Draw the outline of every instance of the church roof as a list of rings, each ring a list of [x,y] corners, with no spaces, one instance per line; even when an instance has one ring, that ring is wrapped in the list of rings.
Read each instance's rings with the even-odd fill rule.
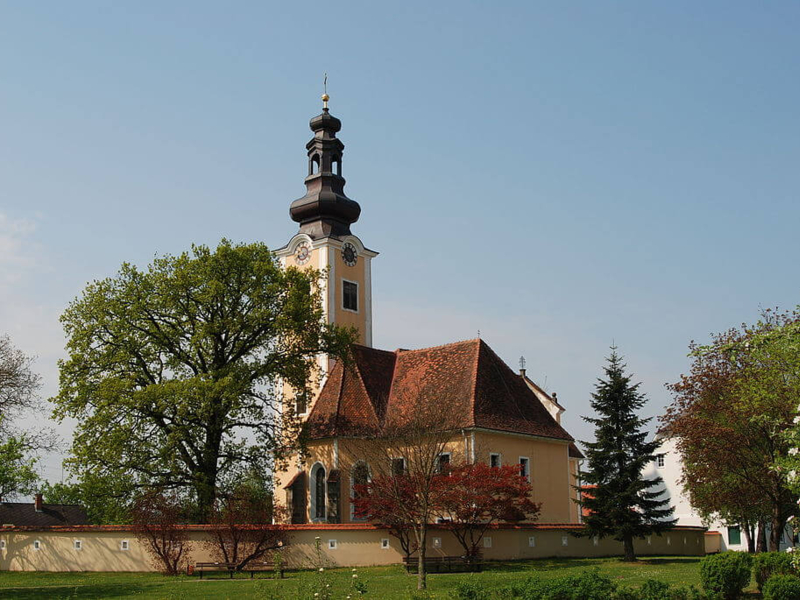
[[[335,437],[354,437],[378,435],[410,424],[415,415],[446,415],[448,429],[480,428],[547,437],[569,441],[573,439],[553,418],[522,378],[511,370],[483,340],[475,339],[426,349],[386,351],[354,345],[352,361],[347,365],[339,361],[331,372],[306,423],[306,431],[311,439]]]

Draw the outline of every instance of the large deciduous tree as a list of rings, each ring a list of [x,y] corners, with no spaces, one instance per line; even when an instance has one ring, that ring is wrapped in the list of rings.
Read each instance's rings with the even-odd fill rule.
[[[343,357],[353,335],[324,322],[319,293],[323,274],[314,270],[282,269],[270,250],[261,243],[234,245],[224,239],[215,250],[201,245],[178,256],[159,256],[145,271],[125,263],[115,277],[93,282],[69,306],[61,318],[68,340],[68,358],[60,363],[60,392],[54,400],[56,417],[77,419],[70,464],[79,474],[90,473],[97,477],[131,474],[133,486],[180,490],[190,493],[197,507],[195,519],[208,520],[219,484],[236,478],[244,469],[267,470],[270,458],[283,459],[295,444],[298,421],[290,411],[280,411],[281,383],[300,391],[308,389],[317,375],[315,357],[322,353]]]
[[[646,398],[639,390],[640,383],[632,383],[614,346],[605,369],[605,379],[599,379],[591,403],[597,417],[583,417],[595,426],[595,442],[585,442],[588,464],[587,472],[582,474],[584,483],[596,485],[590,495],[585,495],[581,503],[585,511],[585,534],[602,537],[609,536],[624,543],[624,560],[632,562],[636,559],[633,542],[635,538],[642,538],[652,533],[659,533],[673,526],[675,521],[670,519],[673,510],[669,505],[669,498],[661,498],[663,491],[656,490],[663,484],[661,478],[645,479],[642,475],[643,468],[656,457],[654,453],[658,446],[658,441],[647,441],[648,432],[644,428],[650,419],[639,417],[637,413],[645,404]]]
[[[443,485],[445,489],[438,510],[446,524],[463,547],[467,558],[475,558],[480,554],[480,544],[487,530],[498,522],[532,522],[537,519],[541,509],[541,503],[532,502],[532,485],[525,476],[521,475],[519,465],[513,466],[492,467],[484,463],[456,465],[444,478]]]
[[[767,310],[756,325],[735,328],[713,336],[710,344],[702,347],[693,343],[690,347],[692,363],[690,372],[670,387],[674,400],[663,420],[665,432],[674,437],[683,463],[683,484],[693,505],[704,515],[718,517],[731,524],[743,525],[751,541],[755,523],[770,523],[769,549],[778,550],[783,531],[789,517],[797,515],[797,492],[790,477],[792,456],[800,439],[793,436],[800,397],[800,314]]]
[[[4,500],[33,492],[39,481],[36,465],[38,458],[38,451],[54,447],[53,434],[45,429],[22,431],[15,427],[14,422],[18,417],[40,411],[40,400],[37,394],[41,384],[39,375],[32,368],[33,359],[14,347],[9,336],[0,336],[0,441],[0,499]]]

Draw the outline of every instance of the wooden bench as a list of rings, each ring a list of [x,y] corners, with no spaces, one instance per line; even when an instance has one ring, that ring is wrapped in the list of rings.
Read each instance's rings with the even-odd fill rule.
[[[478,557],[469,558],[464,556],[449,556],[436,555],[425,557],[424,561],[426,572],[431,573],[456,572],[481,572],[483,565],[483,560]],[[402,558],[407,572],[416,572],[418,568],[418,557],[413,556]]]
[[[195,564],[195,570],[199,572],[199,576],[202,580],[205,571],[213,572],[220,571],[226,571],[230,573],[231,580],[237,571],[235,563],[213,562],[199,562]],[[255,572],[276,572],[274,563],[260,562],[249,562],[245,567],[237,572],[250,573],[250,578],[253,579]],[[283,578],[283,570],[280,570],[279,573],[281,578]]]

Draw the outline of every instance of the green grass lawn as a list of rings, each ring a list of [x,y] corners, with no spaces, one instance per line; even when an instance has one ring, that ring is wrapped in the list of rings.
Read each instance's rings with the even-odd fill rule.
[[[265,575],[251,581],[248,574],[231,581],[226,574],[214,574],[211,579],[184,576],[173,578],[147,573],[34,573],[0,572],[0,598],[31,599],[92,598],[216,599],[283,598],[292,599],[306,597],[311,587],[319,581],[320,573],[305,571],[289,573],[284,580],[274,580]],[[676,585],[699,585],[699,557],[651,557],[634,564],[621,563],[618,559],[550,559],[497,563],[488,566],[484,572],[475,574],[429,574],[429,590],[435,598],[447,598],[460,581],[475,577],[488,586],[504,585],[536,574],[545,578],[574,574],[582,570],[595,568],[623,584],[634,586],[651,577]],[[416,576],[406,574],[402,566],[361,568],[357,570],[358,580],[367,585],[367,597],[379,600],[407,598],[416,585]],[[332,569],[323,572],[334,593],[333,598],[347,598],[353,573],[350,569]]]

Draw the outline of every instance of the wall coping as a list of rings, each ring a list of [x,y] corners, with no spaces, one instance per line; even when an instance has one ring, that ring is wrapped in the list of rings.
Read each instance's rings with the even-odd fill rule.
[[[101,525],[15,526],[0,526],[0,534],[7,533],[40,532],[63,533],[74,532],[128,532],[135,533],[131,525]],[[342,524],[310,523],[312,524],[272,525],[267,526],[286,531],[334,531],[351,530],[355,531],[364,530],[385,530],[389,528],[370,523],[352,523]],[[489,526],[490,530],[560,530],[570,532],[576,532],[584,529],[583,524],[573,523],[524,523],[520,524],[506,523],[496,523]],[[189,525],[179,525],[180,529],[188,531],[212,531],[216,527],[209,524],[191,524]],[[683,526],[677,525],[666,531],[684,532],[701,531],[711,534],[719,532],[707,532],[707,527],[697,526]],[[446,524],[430,524],[430,530],[449,530],[450,526]],[[261,528],[261,525],[253,525],[252,528]]]

